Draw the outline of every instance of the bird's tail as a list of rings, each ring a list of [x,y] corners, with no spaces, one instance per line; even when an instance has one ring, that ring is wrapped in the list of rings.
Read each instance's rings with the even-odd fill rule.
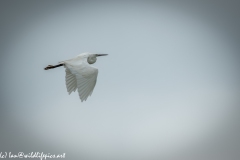
[[[56,65],[49,65],[43,69],[46,70],[53,69],[64,65],[65,64],[60,64]]]

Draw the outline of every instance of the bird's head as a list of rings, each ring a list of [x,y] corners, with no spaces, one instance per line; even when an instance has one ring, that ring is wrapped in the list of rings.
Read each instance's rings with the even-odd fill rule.
[[[89,54],[88,58],[87,59],[88,63],[91,64],[95,63],[97,59],[98,56],[105,56],[109,54]]]

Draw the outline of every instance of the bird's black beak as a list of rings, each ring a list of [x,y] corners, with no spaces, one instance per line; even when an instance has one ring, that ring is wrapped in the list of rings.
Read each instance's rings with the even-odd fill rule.
[[[107,56],[109,54],[97,54],[97,56]]]

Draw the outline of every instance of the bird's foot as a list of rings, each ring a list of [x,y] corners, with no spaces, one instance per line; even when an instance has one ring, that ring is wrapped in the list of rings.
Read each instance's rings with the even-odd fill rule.
[[[55,68],[51,65],[49,65],[43,69],[47,70],[53,68]]]

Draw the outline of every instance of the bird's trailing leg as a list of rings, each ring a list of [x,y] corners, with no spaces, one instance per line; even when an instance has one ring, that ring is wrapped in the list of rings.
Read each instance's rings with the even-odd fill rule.
[[[63,66],[63,64],[59,64],[57,65],[48,65],[48,66],[44,68],[44,70],[53,69],[58,67]]]

